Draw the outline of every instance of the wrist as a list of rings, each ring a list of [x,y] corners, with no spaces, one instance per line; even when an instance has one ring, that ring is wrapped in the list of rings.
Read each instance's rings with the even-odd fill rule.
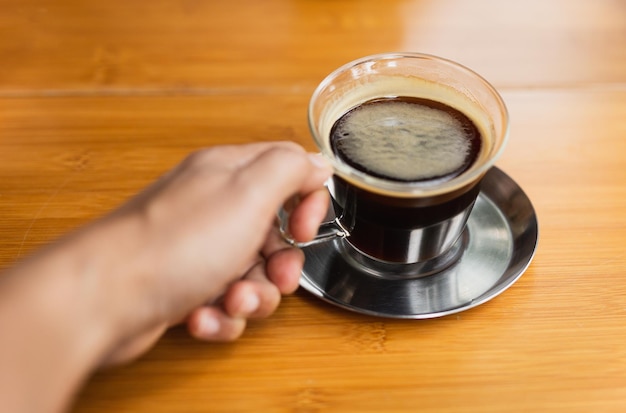
[[[115,213],[90,225],[71,238],[63,247],[66,251],[67,258],[74,270],[70,271],[76,277],[71,281],[86,299],[82,303],[88,316],[88,320],[98,331],[98,336],[101,341],[98,346],[97,365],[116,347],[138,332],[152,329],[159,320],[146,297],[150,295],[150,275],[153,270],[153,263],[146,253],[147,249],[142,237],[143,228],[140,219],[134,214],[125,214]]]

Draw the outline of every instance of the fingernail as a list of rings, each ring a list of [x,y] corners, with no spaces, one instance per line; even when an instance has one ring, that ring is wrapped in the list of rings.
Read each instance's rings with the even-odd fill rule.
[[[201,333],[206,336],[213,336],[219,331],[220,327],[219,321],[214,317],[208,314],[201,315],[199,326]]]
[[[259,297],[255,294],[247,294],[241,306],[241,310],[245,315],[249,315],[253,313],[259,308],[260,302]]]
[[[332,167],[328,160],[325,159],[321,153],[309,153],[309,158],[312,164],[316,167],[322,169],[328,169],[328,170],[332,169]]]

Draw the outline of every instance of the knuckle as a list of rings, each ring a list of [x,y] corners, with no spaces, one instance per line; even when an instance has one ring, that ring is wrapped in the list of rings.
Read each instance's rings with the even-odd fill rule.
[[[277,309],[280,304],[281,300],[281,294],[277,287],[275,287],[270,290],[272,291],[268,293],[267,300],[268,315],[272,313]]]
[[[246,319],[239,319],[234,322],[230,323],[228,327],[224,329],[222,335],[220,339],[224,341],[234,341],[241,337],[245,331],[246,323]]]
[[[208,161],[215,156],[215,148],[205,148],[199,149],[194,151],[187,155],[187,156],[183,162],[183,164],[187,167],[195,168],[205,164]]]

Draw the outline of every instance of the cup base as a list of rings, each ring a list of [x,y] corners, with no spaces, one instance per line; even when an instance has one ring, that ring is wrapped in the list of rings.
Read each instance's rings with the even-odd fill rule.
[[[314,295],[339,307],[359,313],[382,317],[414,319],[432,318],[460,312],[487,302],[507,289],[523,274],[533,258],[538,240],[538,222],[531,202],[518,185],[509,177],[497,168],[492,168],[484,178],[480,193],[468,220],[465,232],[448,252],[435,259],[415,264],[394,264],[378,261],[359,252],[344,239],[314,245],[304,248],[306,259],[300,285]]]
[[[358,267],[361,272],[367,273],[373,276],[391,280],[396,279],[412,279],[424,277],[440,273],[452,265],[462,256],[469,241],[469,234],[466,229],[458,239],[448,250],[436,257],[415,263],[396,263],[380,260],[361,251],[350,243],[348,238],[343,242],[337,243],[337,247],[340,251],[340,254],[356,268]]]

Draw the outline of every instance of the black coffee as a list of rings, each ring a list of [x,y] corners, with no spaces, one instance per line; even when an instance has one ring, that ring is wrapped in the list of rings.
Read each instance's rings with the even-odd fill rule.
[[[425,99],[409,97],[396,97],[371,100],[349,111],[336,122],[331,130],[331,143],[334,153],[344,162],[370,175],[394,181],[423,183],[427,186],[452,179],[465,171],[475,162],[481,149],[481,134],[475,124],[465,115],[457,110],[442,103]],[[473,204],[480,190],[479,182],[469,184],[450,193],[428,197],[405,198],[388,196],[360,188],[335,175],[331,189],[335,211],[350,232],[349,242],[362,252],[385,261],[398,262],[407,262],[407,250],[412,244],[413,230],[422,230],[468,212]],[[420,259],[429,259],[436,256],[443,241],[435,237],[429,245],[420,245]]]
[[[343,115],[332,127],[330,141],[334,152],[344,162],[370,175],[393,181],[435,183],[449,180],[463,173],[474,163],[481,149],[481,133],[471,119],[461,112],[443,103],[427,99],[411,97],[395,97],[375,99],[362,104]]]
[[[392,262],[406,262],[407,249],[411,244],[412,231],[434,225],[458,215],[471,208],[480,190],[479,183],[468,186],[445,196],[439,196],[424,198],[395,198],[370,192],[358,187],[335,175],[332,181],[331,189],[333,205],[336,215],[341,217],[342,224],[350,231],[349,242],[359,250],[373,257]],[[422,259],[434,258],[437,254],[428,250],[431,246],[436,249],[442,240],[432,239],[432,245],[419,246],[423,250]]]

